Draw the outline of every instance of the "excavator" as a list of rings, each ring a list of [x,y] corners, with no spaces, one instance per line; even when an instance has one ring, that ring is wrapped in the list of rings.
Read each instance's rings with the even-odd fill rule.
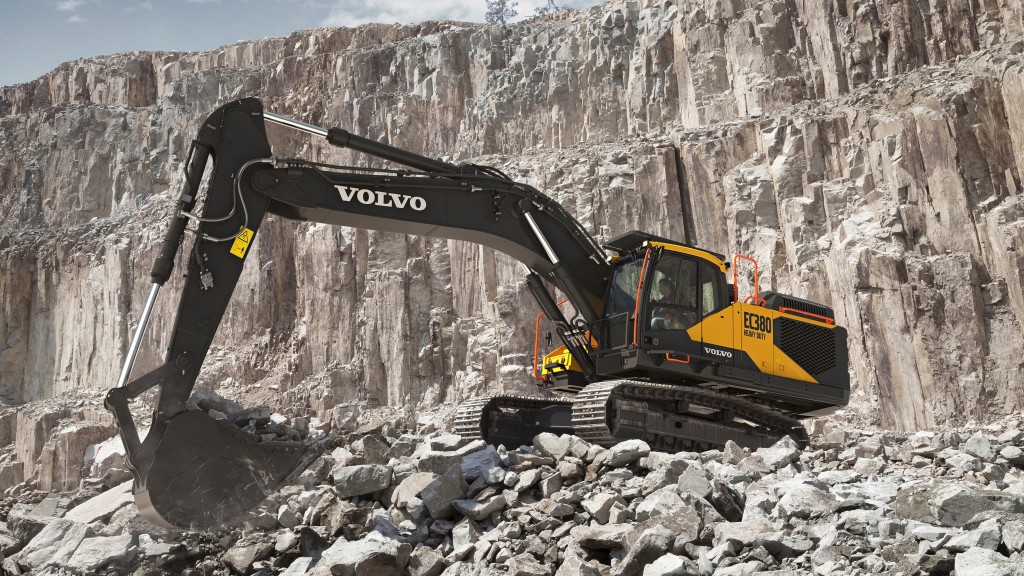
[[[847,334],[828,306],[759,288],[756,261],[738,254],[731,262],[720,254],[641,231],[629,231],[601,246],[561,205],[528,184],[513,181],[494,167],[444,162],[335,128],[325,129],[264,110],[261,100],[250,98],[225,103],[202,122],[185,162],[185,183],[151,271],[152,284],[117,383],[104,400],[116,421],[134,480],[133,494],[141,514],[160,527],[203,530],[235,520],[304,469],[323,450],[314,443],[263,441],[227,420],[217,420],[187,402],[265,215],[297,220],[472,242],[506,253],[527,267],[525,282],[539,306],[537,325],[544,316],[562,344],[540,358],[538,331],[533,370],[539,390],[537,396],[505,394],[467,400],[457,408],[454,432],[509,447],[531,442],[539,432],[568,433],[607,447],[626,439],[645,439],[655,451],[705,450],[724,446],[729,441],[752,448],[771,445],[786,435],[805,445],[808,436],[799,419],[827,414],[849,403]],[[193,240],[181,256],[188,268],[164,364],[143,376],[129,380],[159,290],[171,276],[186,234]],[[266,125],[284,126],[373,157],[383,168],[340,166],[272,155]],[[131,401],[157,387],[150,426],[143,440],[131,413]],[[753,293],[741,299],[739,284],[753,284]]]

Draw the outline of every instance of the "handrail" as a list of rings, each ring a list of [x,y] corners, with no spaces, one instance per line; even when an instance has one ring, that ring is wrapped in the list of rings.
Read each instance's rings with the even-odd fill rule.
[[[735,254],[733,264],[734,280],[733,284],[734,290],[734,301],[739,302],[738,291],[738,262],[740,259],[749,261],[754,265],[754,289],[753,291],[755,299],[762,301],[758,298],[759,290],[759,286],[758,263],[754,258],[739,254]]]
[[[803,315],[820,321],[830,325],[834,324],[834,319],[821,315],[789,307],[780,307],[777,311],[784,313]]]
[[[670,353],[665,353],[666,360],[672,362],[680,363],[685,364],[689,364],[691,360],[690,354],[686,356],[686,360],[679,360],[671,358]]]
[[[539,330],[541,317],[546,314],[542,311],[537,315],[535,323],[535,339],[534,350],[533,373],[533,377],[537,380],[543,382],[547,381],[538,373],[539,355]],[[570,300],[567,298],[556,304],[556,307],[559,307]]]
[[[637,294],[635,300],[633,346],[637,347],[638,322],[640,301],[647,262],[651,252],[651,248],[648,247],[643,261],[638,280]]]

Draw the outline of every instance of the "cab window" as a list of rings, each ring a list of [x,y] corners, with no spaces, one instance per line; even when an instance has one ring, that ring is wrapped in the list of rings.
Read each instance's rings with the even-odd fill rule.
[[[700,317],[703,318],[723,308],[728,304],[723,284],[720,280],[721,276],[721,271],[709,262],[702,261],[700,265],[700,283],[701,288],[700,293]]]
[[[697,261],[667,252],[662,254],[654,270],[649,288],[649,300],[648,311],[650,328],[656,330],[672,330],[688,328],[699,321],[697,290]]]
[[[628,260],[622,261],[616,264],[607,300],[605,315],[607,317],[626,312],[633,313],[636,307],[636,296],[643,259],[642,257],[634,257]]]

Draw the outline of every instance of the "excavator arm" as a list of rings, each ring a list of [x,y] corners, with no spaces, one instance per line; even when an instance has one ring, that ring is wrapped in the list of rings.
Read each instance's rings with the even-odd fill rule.
[[[265,215],[269,213],[292,219],[467,241],[495,248],[524,263],[531,270],[526,282],[570,350],[583,364],[583,372],[594,375],[594,365],[588,364],[586,324],[599,318],[611,269],[602,250],[576,220],[558,204],[529,185],[512,181],[494,168],[446,163],[335,129],[328,130],[265,112],[257,98],[227,103],[208,117],[194,140],[186,164],[186,185],[152,270],[152,286],[116,388],[109,391],[105,403],[117,420],[140,511],[150,520],[166,527],[205,528],[220,525],[253,507],[320,453],[318,447],[286,442],[259,442],[229,422],[215,420],[201,411],[188,410],[186,404]],[[189,264],[165,363],[156,370],[128,382],[159,289],[170,277],[185,235],[193,236],[192,245],[180,254]],[[266,132],[266,120],[326,138],[328,142],[407,167],[393,170],[329,166],[299,159],[279,159],[272,155]],[[142,440],[129,408],[130,401],[156,386],[159,390],[149,431]],[[563,317],[541,279],[547,280],[567,296],[583,320],[575,323]]]

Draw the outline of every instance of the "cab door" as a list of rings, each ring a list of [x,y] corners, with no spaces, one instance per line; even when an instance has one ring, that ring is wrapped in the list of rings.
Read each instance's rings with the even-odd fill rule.
[[[716,266],[706,261],[701,261],[699,269],[699,324],[690,330],[690,334],[702,342],[701,355],[714,357],[719,362],[732,365],[737,359],[734,311],[729,296],[723,274]]]
[[[657,259],[650,275],[646,279],[644,312],[642,317],[645,346],[658,350],[670,351],[674,354],[686,355],[699,353],[701,337],[698,285],[699,260],[663,249]]]

